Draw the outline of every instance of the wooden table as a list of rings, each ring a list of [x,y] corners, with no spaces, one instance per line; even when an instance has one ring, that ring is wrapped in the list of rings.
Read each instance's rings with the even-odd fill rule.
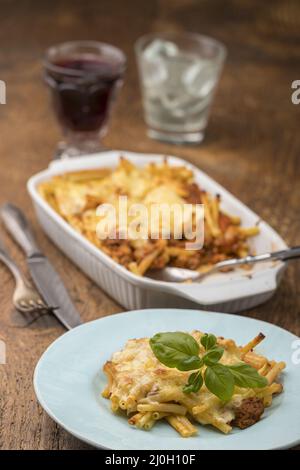
[[[194,163],[230,190],[276,229],[289,244],[300,244],[300,161],[300,144],[299,129],[300,107],[291,103],[291,82],[300,78],[300,5],[297,0],[264,2],[257,0],[238,1],[204,0],[107,0],[82,2],[78,0],[29,0],[21,2],[14,0],[1,0],[0,78],[7,83],[7,105],[0,105],[0,202],[11,201],[23,208],[33,224],[39,244],[58,270],[85,321],[119,312],[123,309],[109,298],[53,246],[38,226],[25,186],[29,176],[47,166],[60,135],[48,103],[46,91],[42,82],[41,55],[49,45],[67,40],[87,38],[109,42],[121,47],[128,56],[128,68],[124,87],[116,105],[105,144],[112,148],[175,154]],[[212,111],[206,138],[200,147],[176,147],[149,140],[146,136],[133,49],[134,41],[145,32],[166,30],[188,30],[214,36],[228,46],[228,58]],[[48,345],[65,331],[54,319],[45,317],[31,324],[13,310],[11,300],[13,281],[5,267],[0,265],[0,296],[1,302],[0,335],[7,345],[7,365],[0,365],[0,447],[4,449],[84,449],[89,448],[56,425],[37,404],[32,387],[32,374],[38,359]],[[243,314],[279,325],[300,336],[300,263],[294,262],[288,269],[280,287],[270,302]],[[0,233],[17,262],[25,269],[24,256],[0,227]]]

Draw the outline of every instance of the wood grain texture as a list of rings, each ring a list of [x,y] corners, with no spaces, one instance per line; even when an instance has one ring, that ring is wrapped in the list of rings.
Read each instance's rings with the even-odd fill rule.
[[[51,112],[42,78],[41,58],[44,50],[51,44],[72,39],[93,39],[109,42],[121,47],[128,56],[128,68],[124,87],[116,105],[105,142],[107,147],[175,154],[194,163],[230,190],[265,219],[291,244],[300,244],[300,144],[299,129],[300,107],[291,103],[291,81],[300,78],[300,5],[298,0],[271,0],[264,2],[257,0],[147,0],[94,0],[83,2],[79,0],[0,0],[1,18],[0,43],[0,78],[7,83],[7,104],[0,107],[0,203],[9,200],[23,208],[33,224],[40,245],[60,273],[85,321],[122,311],[121,307],[103,293],[54,247],[38,227],[25,187],[28,177],[48,165],[60,134]],[[144,33],[165,30],[187,30],[211,35],[227,44],[229,55],[212,111],[206,138],[200,147],[175,147],[150,140],[146,137],[133,50],[134,41]],[[5,267],[0,264],[0,335],[7,344],[7,364],[0,367],[0,449],[85,449],[89,448],[71,436],[50,420],[37,404],[32,387],[32,376],[35,365],[46,347],[64,331],[53,318],[45,317],[33,322],[13,312],[11,301],[13,282]],[[266,304],[243,314],[279,325],[300,336],[300,263],[291,264],[281,285],[273,299]],[[17,261],[25,271],[24,257],[0,227],[0,234]]]

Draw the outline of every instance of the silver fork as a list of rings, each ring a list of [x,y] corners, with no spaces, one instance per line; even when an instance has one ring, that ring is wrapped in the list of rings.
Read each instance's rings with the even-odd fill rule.
[[[15,290],[13,296],[13,304],[17,310],[23,313],[29,313],[39,311],[47,311],[51,310],[42,299],[36,290],[30,286],[29,282],[24,278],[20,270],[16,264],[11,258],[7,252],[3,244],[0,239],[0,259],[9,269],[15,278],[16,284]]]

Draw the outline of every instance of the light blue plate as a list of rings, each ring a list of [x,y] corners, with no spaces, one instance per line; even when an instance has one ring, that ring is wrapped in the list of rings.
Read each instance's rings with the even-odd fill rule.
[[[177,449],[275,449],[292,447],[300,442],[300,364],[295,365],[295,349],[297,337],[279,327],[260,321],[234,315],[188,310],[154,309],[129,312],[106,317],[83,325],[65,334],[53,343],[42,356],[36,368],[34,376],[34,387],[38,400],[49,416],[65,429],[78,438],[99,448],[122,449]],[[288,365],[283,374],[284,393],[274,399],[272,406],[266,410],[260,422],[245,430],[235,429],[230,435],[224,435],[213,428],[199,426],[199,434],[195,437],[183,439],[166,423],[160,422],[149,432],[139,430],[128,425],[126,417],[111,413],[109,401],[99,396],[106,382],[102,367],[115,351],[120,350],[128,339],[149,336],[161,331],[189,331],[197,329],[237,340],[237,344],[243,344],[262,331],[267,337],[259,350],[271,359],[284,360]]]

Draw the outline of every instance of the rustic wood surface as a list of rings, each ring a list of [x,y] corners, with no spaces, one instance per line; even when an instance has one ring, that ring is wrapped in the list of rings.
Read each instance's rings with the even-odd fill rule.
[[[123,309],[100,290],[51,244],[37,224],[25,186],[28,178],[48,165],[60,134],[49,106],[46,90],[42,82],[41,55],[50,44],[72,39],[91,39],[109,42],[121,47],[129,57],[125,83],[113,114],[105,144],[112,148],[175,154],[194,163],[230,190],[273,226],[289,244],[300,244],[300,144],[299,129],[300,107],[291,103],[291,82],[300,78],[300,5],[298,0],[277,0],[265,2],[258,0],[229,1],[213,0],[105,0],[99,1],[61,0],[0,0],[1,21],[0,40],[0,78],[7,83],[7,105],[0,105],[0,202],[11,201],[23,208],[34,226],[38,242],[59,272],[85,321],[119,312]],[[149,140],[146,136],[133,49],[134,41],[144,33],[165,30],[188,30],[211,35],[227,44],[229,55],[213,108],[205,141],[200,147],[176,147]],[[56,425],[37,404],[32,387],[32,374],[37,361],[47,346],[65,331],[53,318],[44,317],[35,322],[14,312],[11,301],[14,284],[11,276],[4,266],[0,265],[0,297],[1,301],[0,336],[7,345],[7,364],[0,366],[0,449],[85,449],[89,448]],[[268,303],[242,314],[272,322],[300,336],[300,262],[291,264],[275,296]],[[0,226],[0,235],[21,267],[26,270],[23,255]]]

